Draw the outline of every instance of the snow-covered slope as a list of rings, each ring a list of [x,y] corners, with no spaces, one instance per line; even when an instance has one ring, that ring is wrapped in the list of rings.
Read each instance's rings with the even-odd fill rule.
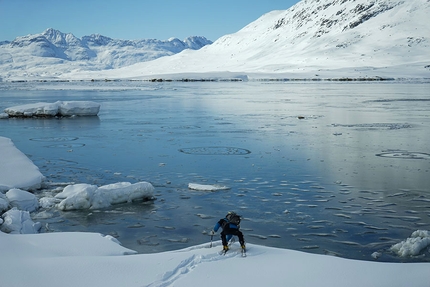
[[[186,49],[199,49],[204,46],[213,43],[204,37],[195,36],[187,38],[183,41],[176,38],[171,38],[165,41],[152,39],[138,40],[123,40],[113,39],[100,35],[85,36],[80,39],[69,33],[64,33],[50,28],[40,34],[30,35],[19,37],[11,42],[0,42],[0,77],[7,78],[15,76],[54,76],[74,70],[102,70],[122,67],[140,62],[149,61],[160,57],[172,55]]]
[[[164,74],[215,72],[229,71],[251,75],[266,73],[273,77],[340,77],[344,76],[363,77],[386,76],[391,77],[430,77],[430,23],[427,18],[430,13],[430,0],[304,0],[287,10],[281,11],[273,11],[264,15],[234,34],[223,36],[211,45],[197,51],[184,51],[172,57],[164,58],[99,75],[101,77],[135,77],[162,74],[166,77],[173,77]]]
[[[44,41],[41,35],[30,37],[35,43],[25,42],[26,37],[18,38],[28,44],[21,47],[25,49],[37,44],[39,48],[31,48],[32,52],[41,55],[53,55],[57,53],[61,56],[36,68],[30,64],[17,64],[16,58],[0,52],[0,62],[10,62],[1,66],[2,71],[12,68],[24,75],[26,70],[37,76],[59,76],[64,79],[121,78],[147,78],[156,77],[167,78],[198,77],[226,76],[256,77],[321,78],[346,77],[359,77],[430,78],[430,23],[427,18],[430,13],[430,0],[303,0],[287,10],[273,11],[264,15],[236,33],[223,36],[211,45],[206,46],[199,50],[185,50],[177,54],[142,63],[146,58],[142,57],[139,63],[125,67],[140,54],[137,48],[138,44],[122,44],[121,49],[107,52],[105,42],[114,43],[100,36],[92,36],[78,40],[71,35],[50,36],[57,41]],[[95,64],[94,58],[98,59],[97,63],[104,63],[106,68],[123,68],[100,71],[100,66]],[[14,73],[1,72],[0,76],[9,80]],[[55,74],[51,74],[48,64],[56,63]],[[67,62],[67,68],[58,68],[65,64],[66,59],[82,59],[78,61]],[[15,41],[5,46],[12,47]],[[159,50],[153,51],[158,56]],[[61,47],[73,47],[68,49]]]

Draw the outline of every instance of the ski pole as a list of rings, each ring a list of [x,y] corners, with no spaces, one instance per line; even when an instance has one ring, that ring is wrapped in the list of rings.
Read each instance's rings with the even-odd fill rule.
[[[211,239],[210,248],[212,248],[213,236],[213,234],[211,234]]]

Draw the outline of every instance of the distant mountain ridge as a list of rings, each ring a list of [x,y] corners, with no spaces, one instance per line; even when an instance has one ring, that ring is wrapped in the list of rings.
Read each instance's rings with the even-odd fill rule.
[[[23,66],[30,67],[34,65],[64,64],[68,61],[81,62],[74,64],[83,68],[87,65],[90,70],[99,70],[117,68],[133,64],[139,62],[148,61],[165,56],[169,56],[187,49],[199,49],[213,42],[201,36],[188,37],[182,41],[176,38],[171,38],[165,41],[153,39],[133,40],[124,40],[114,39],[97,34],[78,38],[71,33],[63,33],[55,29],[49,28],[42,33],[18,37],[11,42],[7,41],[0,42],[0,64],[3,68],[12,70]],[[46,58],[41,60],[39,57]]]
[[[181,78],[183,74],[196,75],[212,73],[219,75],[226,72],[249,78],[270,77],[314,78],[351,76],[361,78],[374,77],[415,78],[430,78],[430,23],[427,18],[430,13],[430,0],[302,0],[287,10],[278,10],[267,13],[235,33],[223,36],[210,45],[206,45],[198,50],[184,50],[179,53],[149,61],[129,62],[123,63],[128,56],[138,54],[134,45],[128,44],[116,54],[109,55],[106,65],[111,70],[103,70],[92,61],[83,61],[63,63],[56,63],[57,73],[49,73],[45,67],[29,65],[25,73],[18,69],[11,73],[20,76],[32,75],[79,79],[86,78],[149,78],[153,77],[170,78]],[[78,41],[69,57],[92,58],[85,50],[85,45],[96,51],[99,62],[104,63],[102,50],[97,50],[99,44],[110,40],[93,35]],[[0,69],[4,62],[0,47]],[[121,65],[115,63],[116,58],[121,59]]]

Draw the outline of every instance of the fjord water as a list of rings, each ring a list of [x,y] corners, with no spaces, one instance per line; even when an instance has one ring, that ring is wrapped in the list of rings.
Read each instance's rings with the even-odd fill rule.
[[[155,186],[155,201],[116,205],[102,210],[59,211],[54,208],[40,210],[32,215],[34,220],[44,223],[42,232],[75,231],[90,231],[113,235],[125,246],[143,253],[176,249],[210,241],[207,233],[227,211],[234,210],[244,217],[241,225],[247,242],[352,258],[372,260],[371,254],[377,251],[382,253],[381,261],[429,261],[429,251],[424,257],[401,259],[390,253],[389,247],[407,238],[417,229],[429,229],[430,223],[430,84],[414,82],[206,82],[200,83],[96,82],[76,82],[72,83],[0,83],[0,109],[17,105],[39,102],[90,100],[101,104],[100,116],[53,119],[0,119],[0,135],[11,138],[19,149],[28,155],[46,177],[46,189],[35,193],[40,197],[53,195],[68,183],[85,183],[103,185],[121,181],[149,181]],[[188,183],[226,186],[230,189],[212,192],[189,190]]]

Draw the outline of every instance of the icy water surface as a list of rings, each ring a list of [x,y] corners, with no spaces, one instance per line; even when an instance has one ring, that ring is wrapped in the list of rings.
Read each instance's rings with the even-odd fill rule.
[[[407,238],[417,229],[430,229],[430,83],[350,83],[310,82],[178,83],[114,82],[102,83],[0,83],[0,110],[11,106],[43,101],[52,102],[59,100],[91,100],[102,104],[99,117],[50,119],[0,119],[0,135],[11,138],[19,149],[28,155],[47,178],[47,189],[37,193],[41,198],[46,193],[58,192],[68,183],[87,183],[101,185],[122,181],[150,181],[156,188],[156,201],[116,205],[108,209],[61,212],[54,209],[33,213],[33,219],[44,223],[44,232],[65,231],[93,231],[115,236],[127,247],[143,253],[176,249],[210,241],[207,233],[227,211],[234,210],[243,215],[242,229],[247,242],[372,261],[371,253],[377,251],[382,253],[381,261],[429,261],[430,253],[426,249],[419,258],[400,259],[388,251],[390,246]],[[230,189],[214,192],[188,190],[189,183],[225,185]]]

